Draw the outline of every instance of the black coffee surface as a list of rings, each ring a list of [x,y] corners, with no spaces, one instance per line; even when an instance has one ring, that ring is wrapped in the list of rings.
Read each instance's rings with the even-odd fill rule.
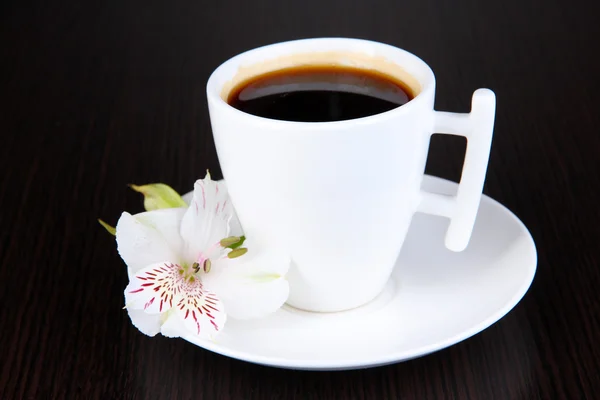
[[[408,102],[414,97],[412,91],[402,82],[380,72],[349,67],[331,66],[304,66],[276,71],[257,76],[239,85],[231,91],[227,101],[230,105],[244,112],[261,117],[279,120],[306,122],[325,122],[346,120],[370,116],[394,109]]]

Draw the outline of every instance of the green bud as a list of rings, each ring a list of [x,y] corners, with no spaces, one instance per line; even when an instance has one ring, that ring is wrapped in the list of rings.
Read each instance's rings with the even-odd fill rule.
[[[233,259],[242,256],[247,253],[248,249],[246,248],[236,248],[227,254],[227,257],[231,259]]]
[[[235,243],[229,246],[228,247],[233,250],[234,249],[239,248],[245,242],[246,238],[244,235],[242,235],[237,243]]]
[[[144,195],[144,206],[147,212],[159,209],[170,208],[186,207],[187,205],[180,195],[168,185],[160,183],[150,184],[139,186],[133,184],[128,185],[134,190]]]
[[[98,219],[98,221],[106,230],[107,231],[114,236],[116,236],[116,228],[111,226],[102,220],[100,219]]]

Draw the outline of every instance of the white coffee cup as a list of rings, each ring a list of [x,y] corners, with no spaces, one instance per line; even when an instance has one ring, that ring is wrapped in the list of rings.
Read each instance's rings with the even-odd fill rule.
[[[266,246],[272,246],[290,253],[292,266],[288,275],[291,293],[287,304],[304,310],[330,312],[350,309],[367,303],[381,292],[389,278],[404,241],[413,214],[418,211],[451,218],[444,245],[450,250],[462,251],[468,244],[478,209],[490,151],[495,113],[495,94],[487,89],[478,89],[473,95],[471,113],[461,114],[434,111],[435,77],[428,65],[413,54],[395,47],[371,41],[341,38],[320,38],[292,41],[266,46],[237,55],[219,66],[210,77],[207,86],[208,103],[214,139],[222,171],[245,234]],[[333,122],[294,122],[262,118],[242,112],[229,105],[225,99],[236,84],[263,73],[297,65],[330,65],[346,65],[378,70],[399,79],[411,87],[417,96],[408,103],[390,111],[358,119]],[[432,133],[441,133],[465,136],[468,142],[460,185],[456,197],[424,192],[420,188]]]

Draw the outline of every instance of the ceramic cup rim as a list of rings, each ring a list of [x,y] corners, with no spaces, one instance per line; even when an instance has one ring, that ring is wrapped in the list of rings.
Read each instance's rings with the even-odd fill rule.
[[[255,48],[241,53],[227,60],[217,67],[209,77],[206,87],[207,97],[209,104],[216,111],[228,114],[233,118],[242,118],[251,123],[258,123],[271,128],[279,126],[292,125],[296,128],[301,128],[325,130],[329,128],[337,130],[344,127],[359,124],[370,124],[412,113],[419,108],[431,98],[430,94],[435,90],[435,76],[430,67],[419,57],[401,48],[379,42],[361,39],[328,37],[303,39],[281,42]],[[411,64],[419,70],[420,78],[413,76],[420,86],[415,97],[405,104],[388,111],[360,118],[339,121],[319,122],[305,122],[278,120],[256,116],[239,110],[228,104],[223,95],[225,76],[229,75],[232,68],[237,70],[246,63],[258,53],[266,54],[292,48],[291,54],[308,55],[320,52],[301,50],[306,46],[312,46],[333,51],[350,51],[357,54],[365,52],[360,49],[370,48],[385,56],[386,54],[399,55],[409,60]],[[400,67],[404,67],[404,65],[391,61]],[[262,74],[273,70],[265,69]],[[293,51],[297,46],[299,51]],[[356,48],[360,50],[350,50]]]

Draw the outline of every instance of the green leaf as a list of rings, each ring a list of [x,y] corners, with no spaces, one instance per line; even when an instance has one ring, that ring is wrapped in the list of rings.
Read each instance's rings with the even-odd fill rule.
[[[233,250],[234,250],[240,247],[245,242],[246,238],[244,235],[242,235],[237,243],[234,243],[228,246],[226,246]]]
[[[140,193],[144,196],[144,206],[147,212],[159,209],[170,208],[187,207],[187,205],[180,195],[168,185],[160,183],[150,184],[139,186],[133,184],[128,185],[134,190]]]
[[[107,231],[114,236],[116,236],[116,228],[111,226],[102,220],[100,219],[98,219],[98,221],[106,230]]]

